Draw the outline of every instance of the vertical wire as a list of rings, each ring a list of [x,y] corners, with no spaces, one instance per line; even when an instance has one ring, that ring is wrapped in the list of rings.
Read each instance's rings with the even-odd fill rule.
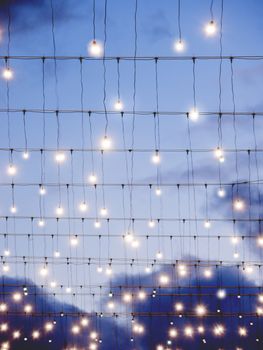
[[[178,26],[179,42],[183,41],[182,40],[181,27],[181,0],[177,0],[178,4],[178,13],[177,11],[178,19]]]
[[[120,102],[120,59],[118,56],[116,60],[117,60],[117,88],[118,102]]]
[[[103,65],[103,102],[105,118],[105,131],[104,135],[105,137],[107,136],[108,128],[108,114],[106,104],[107,93],[106,88],[106,82],[107,84],[106,77],[107,72],[105,56],[106,54],[107,33],[107,0],[105,0],[104,5],[104,42],[103,46],[104,46]]]
[[[86,199],[85,182],[85,155],[84,150],[85,146],[84,127],[84,95],[83,76],[83,61],[81,57],[80,60],[80,86],[81,92],[80,96],[81,112],[81,135],[82,141],[81,139],[82,145],[82,150],[81,154],[82,158],[82,180],[83,184],[82,188],[83,194],[83,203],[87,204],[86,203]]]
[[[93,0],[93,41],[95,41],[96,37],[96,0]]]
[[[211,20],[213,23],[214,19],[214,15],[213,10],[214,0],[211,0],[210,7],[210,12]]]
[[[25,147],[25,151],[27,154],[28,146],[27,132],[26,127],[26,112],[24,109],[23,114],[23,127],[24,137]]]
[[[193,79],[193,83],[192,87],[193,91],[194,109],[195,112],[196,110],[196,72],[195,70],[196,66],[195,68],[196,59],[194,56],[192,59],[193,64],[192,69]]]

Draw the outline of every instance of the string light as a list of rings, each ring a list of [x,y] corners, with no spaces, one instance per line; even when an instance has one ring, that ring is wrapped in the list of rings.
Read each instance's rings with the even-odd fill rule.
[[[20,331],[14,331],[13,334],[13,338],[15,339],[19,339],[21,335]]]
[[[28,304],[24,306],[24,312],[27,314],[32,313],[33,308],[32,305]]]
[[[64,152],[58,151],[55,155],[55,159],[57,163],[62,163],[66,160],[66,156]]]
[[[22,300],[22,296],[21,293],[17,292],[16,291],[13,295],[13,300],[16,302],[20,302]]]
[[[85,202],[81,202],[79,206],[80,211],[83,212],[87,211],[88,207],[88,206]]]
[[[14,72],[13,71],[10,67],[7,67],[3,69],[2,73],[2,77],[6,80],[12,80],[14,76]]]
[[[195,107],[191,109],[189,113],[189,118],[193,121],[197,121],[199,118],[199,112],[197,108]]]
[[[206,307],[204,305],[200,304],[201,305],[197,305],[196,309],[195,309],[197,316],[205,316],[205,315],[207,312]]]
[[[194,333],[194,331],[192,327],[190,326],[186,326],[184,330],[184,333],[186,337],[193,337]]]
[[[7,311],[8,309],[7,304],[5,303],[1,303],[0,306],[0,312],[3,313]]]
[[[219,289],[217,292],[217,297],[220,299],[224,299],[226,296],[226,291],[223,289]]]
[[[62,216],[64,212],[64,211],[63,207],[59,205],[59,207],[58,205],[56,209],[56,213],[58,216]]]
[[[159,164],[161,159],[160,156],[159,152],[157,151],[155,151],[154,155],[152,157],[152,162],[155,164]]]
[[[88,52],[92,57],[96,57],[98,58],[103,56],[103,52],[104,52],[102,43],[100,41],[96,40],[92,40],[88,45]]]
[[[219,324],[215,326],[214,327],[213,331],[216,336],[222,336],[224,334],[225,330],[224,326],[220,324]]]
[[[205,26],[205,31],[206,35],[210,37],[215,35],[217,31],[217,26],[215,22],[215,21],[212,20],[208,22]]]
[[[112,146],[112,142],[110,138],[106,136],[104,136],[101,142],[101,146],[102,150],[109,150]]]
[[[46,194],[46,188],[42,185],[40,185],[39,192],[39,194],[43,196],[44,195]]]
[[[241,337],[243,337],[247,336],[247,329],[244,327],[239,327],[239,328],[238,332]]]
[[[54,327],[53,323],[49,322],[47,322],[44,327],[46,332],[51,332],[52,331]]]
[[[40,332],[38,330],[34,330],[36,331],[33,331],[32,336],[33,339],[38,339],[40,336]]]
[[[95,174],[91,174],[89,177],[89,182],[92,184],[96,184],[97,180],[97,176]]]
[[[217,193],[220,198],[224,198],[226,194],[225,190],[223,189],[225,188],[219,188],[217,192]]]
[[[243,200],[239,198],[237,198],[236,200],[235,198],[233,205],[235,210],[238,211],[243,211],[245,207],[245,204]]]
[[[17,171],[17,169],[15,165],[13,164],[9,164],[7,171],[8,175],[12,176],[16,175]]]

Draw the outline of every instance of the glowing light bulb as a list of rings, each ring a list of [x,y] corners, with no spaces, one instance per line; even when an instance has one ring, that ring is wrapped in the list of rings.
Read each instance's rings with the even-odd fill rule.
[[[205,220],[204,225],[204,227],[208,229],[209,228],[211,227],[211,223],[210,220]]]
[[[97,219],[94,223],[94,227],[96,228],[100,228],[101,226],[101,224]]]
[[[48,332],[52,331],[54,327],[53,323],[49,322],[47,322],[44,327],[46,331],[47,332]]]
[[[131,232],[127,232],[124,237],[125,242],[130,243],[134,240],[134,237],[132,233]]]
[[[132,248],[138,248],[140,245],[140,243],[138,239],[133,239],[135,240],[132,240],[131,244]]]
[[[102,44],[98,41],[94,39],[88,45],[88,53],[93,57],[97,57],[97,58],[102,56],[104,51],[103,48]]]
[[[22,156],[24,160],[28,160],[29,158],[29,152],[28,151],[24,151],[22,155]]]
[[[233,255],[233,256],[235,259],[239,258],[239,253],[235,252]]]
[[[144,333],[144,329],[143,325],[138,324],[134,324],[133,328],[133,332],[139,334],[140,334]]]
[[[105,216],[109,213],[108,212],[107,208],[101,208],[100,212],[101,216]]]
[[[132,294],[128,293],[125,293],[123,296],[123,301],[126,303],[130,303],[132,300]]]
[[[218,196],[221,198],[225,197],[226,193],[224,189],[223,188],[219,188],[217,192]]]
[[[148,225],[150,228],[154,228],[155,226],[155,221],[151,219],[148,223]]]
[[[112,310],[116,307],[115,306],[114,302],[110,301],[109,303],[108,301],[107,307],[111,310]]]
[[[4,273],[6,273],[10,271],[10,268],[8,264],[4,263],[2,267],[3,274]]]
[[[11,253],[9,249],[6,249],[4,252],[5,257],[6,256],[10,256]]]
[[[261,307],[257,307],[256,310],[256,312],[258,316],[262,316],[263,314],[263,308]]]
[[[234,208],[236,211],[240,211],[244,210],[245,206],[245,204],[243,200],[239,198],[238,198],[236,199],[235,199],[233,204]]]
[[[178,273],[181,277],[185,277],[187,274],[187,268],[184,264],[180,264],[179,266],[178,264]]]
[[[12,164],[9,164],[7,171],[8,175],[12,176],[16,174],[17,170],[15,165],[11,163]]]
[[[89,320],[85,317],[82,318],[80,323],[82,327],[87,327],[89,324]]]
[[[74,247],[78,245],[78,237],[74,236],[70,238],[70,242],[71,246],[75,246]]]
[[[10,349],[10,345],[8,341],[7,342],[3,342],[1,345],[1,350],[9,350]]]
[[[188,326],[186,326],[184,330],[184,333],[186,337],[192,337],[194,333],[194,331],[192,327]]]
[[[169,282],[169,276],[163,274],[163,276],[162,274],[159,278],[159,283],[162,285],[167,285]]]
[[[114,106],[115,108],[115,110],[119,111],[123,110],[123,103],[119,100],[117,100]]]
[[[159,151],[155,151],[154,155],[152,157],[152,162],[155,164],[159,164],[161,159],[160,156]]]
[[[170,328],[169,331],[169,337],[174,338],[176,338],[178,334],[177,330],[174,328]]]
[[[61,257],[60,256],[60,252],[56,250],[54,253],[54,257],[57,258]]]
[[[96,340],[98,336],[97,332],[93,331],[90,333],[90,337],[92,340]]]
[[[225,330],[224,326],[220,324],[219,324],[215,326],[213,330],[214,334],[217,336],[222,336],[224,334]]]
[[[41,195],[45,195],[46,193],[46,189],[42,184],[39,189],[39,194]]]
[[[206,315],[207,311],[205,306],[201,304],[199,306],[198,304],[195,310],[196,314],[201,317]]]
[[[145,271],[147,274],[151,273],[151,267],[147,266],[145,267]]]
[[[204,27],[206,35],[210,37],[215,35],[217,31],[217,27],[215,22],[212,19],[210,22],[206,24],[205,29]]]
[[[247,329],[244,327],[239,327],[238,332],[241,337],[243,337],[247,336]]]
[[[258,297],[258,301],[263,304],[263,294],[259,294]]]
[[[45,225],[45,221],[42,219],[41,218],[38,222],[38,226],[41,227],[43,227]]]
[[[9,67],[8,67],[4,69],[2,73],[2,77],[6,80],[10,80],[13,79],[14,74],[12,69]]]
[[[63,207],[59,205],[56,209],[56,213],[58,216],[62,216],[64,212],[64,211]]]
[[[8,309],[7,304],[3,303],[1,303],[0,306],[0,312],[2,312],[2,313],[7,311]]]
[[[107,150],[111,148],[111,139],[106,136],[105,135],[101,142],[102,151],[103,150]]]
[[[175,309],[178,313],[179,312],[183,311],[184,307],[182,303],[176,303],[175,305]]]
[[[88,207],[88,206],[85,202],[81,202],[79,206],[80,211],[84,212],[87,211]]]
[[[237,245],[239,242],[239,238],[235,236],[231,238],[231,241],[233,245]]]
[[[225,289],[220,289],[216,292],[218,293],[216,294],[219,299],[224,299],[226,297],[226,293]]]
[[[185,45],[184,41],[183,41],[180,39],[176,41],[174,45],[174,47],[177,52],[181,52],[185,50]]]
[[[107,273],[105,274],[109,276],[112,275],[113,272],[111,267],[109,265],[106,269],[105,273]]]
[[[66,289],[66,293],[69,294],[73,291],[72,290],[71,287],[67,287]]]
[[[97,267],[97,272],[100,273],[104,272],[103,271],[103,268],[100,266]]]
[[[51,281],[50,284],[51,289],[52,288],[56,288],[57,284],[56,281]]]
[[[156,253],[156,257],[159,261],[160,260],[163,258],[163,253],[159,251]]]
[[[204,276],[207,278],[211,278],[212,276],[212,271],[209,269],[205,269],[204,272]]]
[[[91,174],[89,177],[89,182],[92,184],[96,184],[97,180],[97,176],[95,174]]]
[[[160,188],[156,188],[155,193],[158,197],[159,196],[163,193],[162,192]]]
[[[138,293],[138,299],[141,300],[145,300],[146,299],[146,295],[145,291],[140,290]]]
[[[31,305],[29,304],[28,304],[24,306],[24,312],[27,314],[31,313],[33,309]]]
[[[13,295],[13,299],[16,303],[17,302],[21,301],[22,297],[21,293],[17,292],[16,291]]]
[[[17,212],[17,209],[15,205],[12,205],[10,208],[10,212],[14,214],[15,213]]]
[[[95,343],[91,343],[89,346],[89,350],[97,350],[97,344]]]
[[[249,274],[253,273],[253,267],[251,266],[247,266],[244,268],[244,272],[247,272],[245,273]]]
[[[19,339],[21,335],[20,331],[14,331],[13,334],[13,339]]]
[[[66,157],[65,153],[64,153],[60,151],[58,151],[57,153],[56,151],[55,158],[55,159],[57,163],[63,163],[65,161]]]
[[[199,334],[203,334],[205,332],[205,328],[202,326],[198,326],[197,330]]]
[[[32,338],[34,339],[38,339],[40,336],[40,332],[36,330],[32,332]]]
[[[259,236],[257,239],[257,242],[260,247],[263,247],[263,236]]]
[[[214,152],[215,157],[218,159],[221,159],[219,158],[223,157],[224,153],[223,150],[219,147],[217,147]]]
[[[6,332],[8,329],[8,324],[7,323],[4,323],[0,324],[0,331],[2,332]]]
[[[195,107],[191,109],[189,113],[189,118],[193,121],[197,121],[199,118],[199,112],[197,108]]]
[[[48,274],[48,270],[46,266],[44,266],[44,267],[40,269],[40,274],[42,277],[46,277]]]
[[[74,335],[75,333],[75,335],[80,333],[80,327],[78,325],[74,325],[71,330]]]

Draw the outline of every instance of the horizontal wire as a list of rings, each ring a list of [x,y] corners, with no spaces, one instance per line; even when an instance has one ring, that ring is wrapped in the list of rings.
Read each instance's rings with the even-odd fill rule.
[[[0,113],[29,113],[36,114],[35,117],[39,114],[43,115],[43,113],[48,115],[51,114],[56,114],[58,113],[62,115],[73,114],[79,114],[98,115],[105,116],[105,110],[77,109],[54,109],[20,108],[0,108]],[[110,114],[122,117],[126,115],[151,116],[155,115],[164,116],[188,116],[189,112],[190,111],[140,111],[138,110],[133,112],[128,110],[119,111],[113,110],[107,110],[107,113]],[[204,116],[223,116],[249,116],[253,117],[258,116],[263,116],[263,112],[259,111],[235,111],[235,113],[228,111],[199,111],[199,115]],[[12,114],[9,115],[12,116]]]
[[[198,60],[259,60],[263,60],[263,55],[224,55],[222,56],[214,55],[180,56],[106,56],[98,57],[66,55],[53,55],[49,56],[33,55],[0,55],[0,59],[5,60],[3,61],[10,60],[74,60],[101,61],[121,60],[134,61],[156,61],[156,59],[159,61],[184,61],[186,60],[193,61],[193,59]]]

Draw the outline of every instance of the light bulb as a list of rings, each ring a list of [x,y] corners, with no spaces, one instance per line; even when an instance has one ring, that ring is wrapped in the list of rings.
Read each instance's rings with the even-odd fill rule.
[[[3,303],[1,303],[0,306],[0,312],[6,312],[8,309],[7,304]]]
[[[160,188],[156,188],[155,193],[158,197],[159,196],[163,193],[162,192]]]
[[[186,326],[184,330],[184,333],[186,337],[192,337],[194,333],[194,331],[192,327],[188,326]]]
[[[111,139],[109,137],[105,136],[104,136],[101,142],[102,151],[103,150],[107,150],[111,148]]]
[[[150,228],[154,228],[155,226],[155,221],[151,219],[148,223],[148,225]]]
[[[134,240],[134,237],[132,233],[131,232],[127,232],[124,237],[125,242],[130,243]]]
[[[73,291],[72,290],[71,287],[67,287],[66,289],[66,293],[69,294]]]
[[[42,219],[41,218],[38,222],[38,226],[41,227],[43,227],[45,225],[45,221]]]
[[[235,210],[238,211],[242,211],[244,209],[245,205],[244,201],[242,199],[238,198],[236,200],[235,198],[233,205]]]
[[[220,289],[216,292],[218,293],[216,294],[219,299],[224,299],[226,296],[226,291],[224,289]]]
[[[85,317],[82,318],[80,323],[82,327],[87,327],[89,324],[89,320]]]
[[[48,274],[48,270],[46,266],[44,266],[44,267],[40,269],[40,274],[42,277],[46,277]]]
[[[263,236],[259,236],[257,239],[257,242],[260,247],[263,247]]]
[[[45,195],[46,193],[46,189],[42,184],[39,189],[39,194],[41,195]]]
[[[104,51],[103,48],[102,44],[98,41],[94,39],[88,45],[88,52],[90,55],[90,56],[99,58],[100,57],[102,56]]]
[[[81,202],[79,206],[80,211],[84,212],[87,211],[88,207],[88,206],[85,202]]]
[[[209,228],[211,227],[211,223],[210,220],[205,220],[204,225],[204,227],[208,229]]]
[[[205,269],[204,272],[204,276],[207,278],[211,278],[212,276],[212,271],[209,269]]]
[[[40,332],[36,330],[32,332],[32,338],[34,339],[38,339],[40,336]]]
[[[159,260],[160,260],[164,257],[163,256],[162,252],[158,251],[156,254],[156,258]]]
[[[183,304],[178,302],[178,303],[175,304],[175,309],[178,313],[179,312],[183,311],[184,307]]]
[[[10,269],[9,265],[5,263],[5,265],[4,263],[2,269],[3,273],[6,273],[10,271]]]
[[[78,245],[78,237],[74,236],[70,238],[70,242],[71,246],[75,246],[74,247]]]
[[[109,303],[108,301],[107,307],[111,310],[112,310],[116,307],[115,306],[114,302],[110,301]]]
[[[156,150],[152,157],[152,162],[155,164],[159,164],[161,159],[160,156],[159,152],[157,151]]]
[[[105,274],[109,276],[112,275],[112,269],[109,265],[106,269],[105,273],[107,273]]]
[[[263,294],[259,294],[258,297],[258,301],[263,304]]]
[[[197,108],[195,106],[194,108],[190,110],[189,114],[189,118],[193,121],[197,121],[199,118],[199,112]]]
[[[10,256],[10,254],[11,254],[9,249],[6,249],[4,252],[5,257],[6,256]]]
[[[224,334],[225,330],[224,326],[220,324],[219,324],[215,326],[213,330],[213,331],[216,336],[220,336]]]
[[[101,226],[101,224],[97,219],[94,223],[94,227],[96,228],[100,228]]]
[[[52,288],[56,288],[57,284],[56,281],[51,281],[50,284],[51,289]]]
[[[17,339],[20,338],[21,334],[20,331],[14,331],[13,334],[13,339]]]
[[[21,293],[17,292],[16,291],[13,295],[13,299],[16,303],[17,302],[21,301],[22,297]]]
[[[119,100],[117,100],[114,106],[115,108],[115,110],[119,111],[123,110],[123,103]]]
[[[159,279],[159,283],[162,285],[167,285],[169,282],[169,276],[168,276],[164,274],[160,276]]]
[[[138,299],[141,300],[145,300],[146,298],[146,293],[144,291],[140,290],[138,293]]]
[[[17,209],[15,205],[14,205],[10,207],[10,212],[14,214],[15,213],[17,212]]]
[[[58,216],[62,216],[64,212],[64,211],[63,207],[59,205],[56,209],[56,213]]]
[[[180,39],[176,41],[174,45],[174,47],[177,52],[181,52],[185,50],[185,45],[184,41],[183,41]]]
[[[239,242],[239,238],[235,236],[231,238],[231,241],[233,245],[237,245]]]
[[[65,161],[66,157],[65,153],[64,153],[60,151],[58,151],[57,153],[56,151],[55,158],[55,159],[57,163],[63,163]]]
[[[27,314],[31,313],[33,309],[31,305],[29,304],[28,304],[24,306],[24,312]]]
[[[59,251],[55,251],[54,253],[54,257],[57,258],[61,257],[60,256],[60,252]]]
[[[101,208],[100,212],[101,216],[105,216],[109,213],[108,212],[107,208]]]
[[[244,327],[239,327],[239,328],[238,332],[241,337],[243,337],[247,336],[247,329]]]
[[[125,293],[123,296],[123,301],[126,303],[130,303],[132,300],[132,295],[129,293]]]
[[[235,259],[239,258],[239,253],[235,252],[233,255],[233,256]]]
[[[89,177],[89,182],[92,184],[96,184],[97,180],[97,176],[95,174],[91,174]]]
[[[218,196],[221,198],[225,197],[226,193],[224,189],[223,188],[219,188],[217,192]]]
[[[54,327],[53,323],[49,322],[47,322],[44,327],[46,331],[47,332],[48,332],[52,331]]]
[[[263,314],[263,308],[261,307],[257,307],[256,310],[256,312],[258,316],[262,316]]]
[[[100,266],[97,267],[97,272],[100,273],[104,272],[103,271],[103,268]]]
[[[75,333],[75,335],[80,333],[80,327],[78,325],[74,325],[71,330],[74,335]]]
[[[1,324],[0,325],[0,332],[6,332],[8,329],[8,324],[7,323],[3,323]]]
[[[205,32],[207,36],[211,36],[215,35],[217,31],[217,27],[215,22],[212,19],[210,22],[206,24],[205,28]]]
[[[6,80],[10,80],[13,79],[14,74],[12,69],[9,67],[8,67],[4,69],[2,73],[2,77]]]
[[[131,246],[134,248],[138,248],[140,244],[139,240],[138,239],[134,239],[133,241],[132,239]]]
[[[202,317],[203,316],[207,313],[206,307],[204,305],[200,304],[199,306],[198,304],[195,310],[195,311],[197,315],[198,316]]]
[[[17,170],[15,165],[11,163],[12,164],[9,164],[7,171],[8,175],[12,176],[16,174]]]
[[[203,334],[205,332],[205,328],[202,326],[198,326],[197,331],[199,332],[197,333]]]
[[[98,336],[97,332],[93,331],[90,333],[90,337],[92,340],[96,340]]]
[[[176,338],[178,334],[177,330],[174,328],[170,328],[169,331],[169,337],[174,338]]]
[[[147,274],[151,273],[151,267],[150,266],[146,266],[145,269],[145,271]]]
[[[182,277],[186,276],[187,274],[187,268],[184,264],[180,264],[179,266],[178,264],[178,274]]]
[[[28,151],[24,151],[22,155],[23,159],[28,160],[29,158],[29,152]]]

